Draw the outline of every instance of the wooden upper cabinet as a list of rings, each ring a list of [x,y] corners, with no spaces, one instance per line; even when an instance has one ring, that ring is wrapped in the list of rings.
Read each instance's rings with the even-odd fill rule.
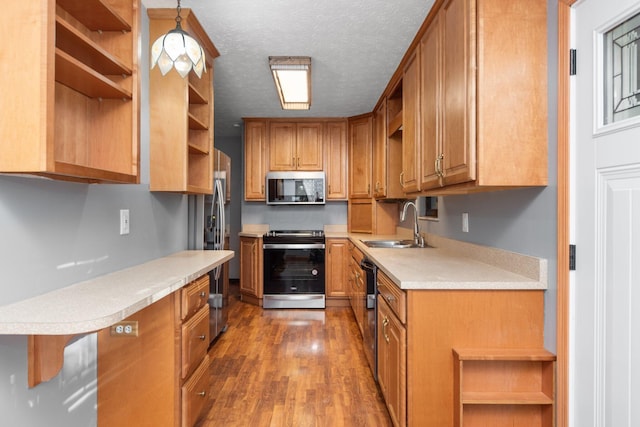
[[[163,76],[157,66],[150,71],[149,80],[150,126],[150,191],[166,191],[196,194],[211,194],[213,190],[213,126],[214,122],[213,59],[220,55],[193,13],[188,8],[181,11],[182,27],[198,40],[205,51],[207,69],[199,79],[193,71],[184,79],[173,69]],[[163,34],[175,27],[175,9],[148,9],[149,21],[150,45]]]
[[[419,80],[419,51],[416,50],[408,61],[404,69],[402,82],[403,104],[402,112],[403,118],[402,141],[402,166],[401,181],[404,191],[408,193],[415,192],[420,190],[419,172],[420,146],[420,108],[419,103],[420,99],[419,92],[420,87]]]
[[[297,157],[296,142],[297,137],[295,123],[286,123],[274,122],[270,124],[269,135],[269,170],[280,171],[288,171],[296,169],[296,155]]]
[[[325,129],[325,139],[324,143],[326,155],[325,165],[326,177],[326,195],[327,200],[343,200],[347,198],[347,184],[348,180],[347,165],[348,150],[347,143],[347,124],[346,120],[327,122]]]
[[[324,153],[323,136],[323,123],[297,123],[297,158],[296,169],[307,171],[323,171],[323,157]]]
[[[84,1],[80,0],[45,1],[10,2],[3,5],[4,13],[16,19],[8,19],[0,30],[1,39],[16,41],[3,46],[3,61],[19,57],[19,63],[4,66],[2,70],[0,107],[3,117],[0,123],[0,173],[28,173],[72,181],[139,183],[139,77],[138,72],[139,0]]]
[[[289,171],[293,170],[312,171],[323,171],[323,123],[289,122],[280,122],[274,121],[270,123],[269,144],[269,169],[273,171]]]
[[[444,185],[455,184],[475,180],[476,176],[476,110],[475,106],[476,96],[475,90],[476,86],[476,47],[471,38],[472,31],[475,26],[475,21],[471,14],[470,4],[476,0],[449,0],[442,6],[438,22],[441,27],[443,44],[440,50],[442,67],[441,83],[442,87],[442,136],[439,153],[441,158],[439,167]],[[505,114],[509,116],[509,112],[495,110],[494,114]]]
[[[428,27],[419,45],[420,52],[421,90],[420,106],[421,110],[421,128],[420,179],[420,188],[427,189],[441,186],[440,174],[438,173],[440,164],[441,142],[439,138],[441,111],[439,107],[441,74],[442,70],[440,58],[442,46],[441,39],[441,28],[439,24],[439,15],[436,15],[432,25]]]
[[[387,164],[387,140],[386,99],[384,99],[375,109],[373,113],[373,181],[374,186],[373,195],[376,198],[384,198],[387,194],[387,181],[388,177]]]
[[[265,176],[267,169],[268,152],[267,131],[267,121],[264,119],[244,119],[245,125],[244,157],[245,165],[245,200],[252,201],[264,201],[266,197],[265,188]]]
[[[349,119],[349,199],[372,198],[372,188],[371,184],[372,174],[372,115],[368,114]]]
[[[547,86],[546,3],[540,0],[523,3],[467,0],[445,0],[420,37],[418,48],[420,55],[420,136],[421,144],[420,167],[420,193],[430,195],[463,193],[530,186],[542,186],[547,184],[548,163],[547,108],[548,91]]]

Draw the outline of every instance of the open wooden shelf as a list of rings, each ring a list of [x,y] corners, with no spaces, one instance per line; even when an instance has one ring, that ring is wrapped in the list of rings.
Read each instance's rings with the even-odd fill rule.
[[[206,95],[205,95],[198,90],[190,80],[189,85],[189,103],[192,104],[208,104],[208,101]]]
[[[0,171],[6,173],[27,173],[61,180],[88,183],[139,183],[139,134],[138,33],[140,0],[53,0],[49,1],[12,2],[8,15],[19,17],[22,24],[6,27],[1,33],[21,42],[8,44],[4,52],[7,58],[18,58],[29,52],[29,69],[6,69],[0,84],[4,98],[0,102],[0,110],[8,114],[5,127],[0,125]]]
[[[189,129],[196,130],[208,130],[208,126],[202,121],[200,120],[191,113],[188,113],[189,125],[188,123]]]
[[[55,67],[56,81],[91,98],[98,98],[115,99],[119,98],[128,99],[132,99],[132,93],[116,83],[79,61],[75,58],[60,49],[56,48],[56,56]]]
[[[555,355],[543,349],[476,349],[453,349],[454,363],[454,385],[455,413],[454,422],[455,427],[483,425],[499,426],[506,425],[520,425],[550,427],[554,426],[555,400]]]
[[[189,153],[194,154],[208,155],[209,154],[209,150],[205,148],[203,148],[195,144],[191,143],[188,144],[189,149]]]
[[[190,9],[183,9],[181,26],[198,41],[205,50],[207,71],[200,78],[192,71],[183,79],[174,70],[163,76],[158,69],[151,70],[149,78],[150,128],[150,190],[178,192],[189,194],[213,194],[213,138],[214,116],[213,61],[219,54],[211,41]],[[149,19],[149,37],[150,43],[162,34],[175,28],[175,9],[161,9],[149,8],[147,12]]]
[[[56,3],[92,31],[131,31],[131,25],[114,9],[102,0],[56,0]]]
[[[461,403],[466,404],[506,405],[553,405],[553,399],[542,392],[463,392],[461,395]]]
[[[403,117],[402,110],[400,110],[400,111],[396,113],[394,117],[390,117],[389,119],[388,126],[388,135],[389,137],[393,135],[397,132],[402,130],[403,121]]]
[[[103,48],[81,32],[70,23],[60,16],[56,16],[56,47],[102,74],[108,75],[111,74],[132,75],[131,67],[127,66],[119,59]]]

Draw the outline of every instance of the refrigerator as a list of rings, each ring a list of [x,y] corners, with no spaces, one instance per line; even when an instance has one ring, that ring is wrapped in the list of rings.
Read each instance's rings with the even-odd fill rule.
[[[227,185],[230,181],[230,158],[220,150],[214,149],[213,194],[204,196],[204,236],[203,249],[208,250],[219,250],[228,249],[228,234],[225,220],[227,213]],[[210,338],[212,342],[221,332],[226,330],[228,318],[229,291],[228,262],[209,272],[210,280],[209,302],[210,310]]]

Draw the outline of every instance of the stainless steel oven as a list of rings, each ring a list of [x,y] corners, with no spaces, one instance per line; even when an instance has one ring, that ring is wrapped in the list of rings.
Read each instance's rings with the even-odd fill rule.
[[[264,267],[263,288],[263,308],[325,308],[325,246],[324,233],[320,230],[275,230],[263,235],[263,263]]]

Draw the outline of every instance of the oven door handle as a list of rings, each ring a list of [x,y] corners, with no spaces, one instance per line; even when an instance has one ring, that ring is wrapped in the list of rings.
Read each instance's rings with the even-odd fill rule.
[[[307,244],[295,244],[273,243],[263,243],[263,249],[325,249],[325,243]]]

